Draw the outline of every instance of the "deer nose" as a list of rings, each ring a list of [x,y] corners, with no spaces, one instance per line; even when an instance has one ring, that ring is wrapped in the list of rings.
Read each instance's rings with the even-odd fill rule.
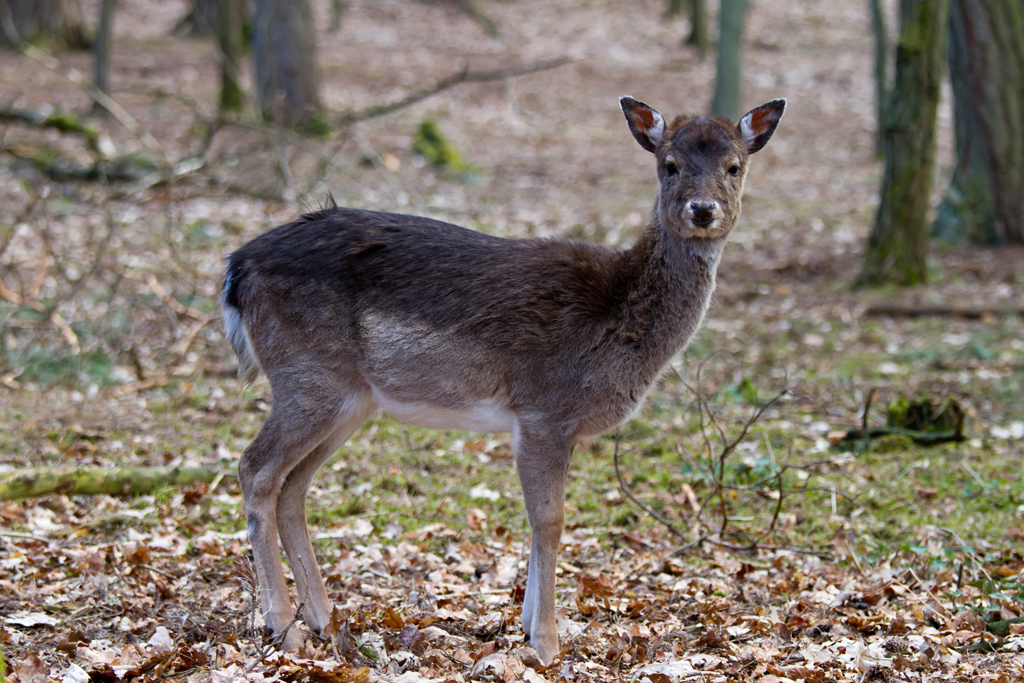
[[[701,227],[705,227],[713,222],[718,207],[716,202],[692,201],[689,204],[689,211],[693,224]]]

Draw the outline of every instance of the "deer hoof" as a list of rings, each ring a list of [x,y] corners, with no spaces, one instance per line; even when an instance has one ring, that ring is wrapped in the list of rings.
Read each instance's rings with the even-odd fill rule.
[[[282,652],[287,652],[293,650],[302,649],[305,645],[304,640],[297,629],[291,626],[281,642],[280,648]]]
[[[560,651],[558,644],[557,636],[553,636],[547,637],[534,636],[530,638],[529,643],[536,652],[542,665],[546,666],[551,664]]]

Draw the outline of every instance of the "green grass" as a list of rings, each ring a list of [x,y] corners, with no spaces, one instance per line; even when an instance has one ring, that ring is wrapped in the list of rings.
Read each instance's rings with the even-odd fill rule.
[[[1008,529],[1020,528],[1024,498],[1021,444],[987,439],[984,424],[969,419],[972,440],[925,448],[901,439],[878,440],[860,454],[821,449],[821,433],[809,428],[810,420],[821,420],[820,407],[789,397],[764,415],[721,469],[715,471],[718,436],[711,435],[716,450],[706,453],[692,394],[672,375],[651,396],[643,413],[620,429],[617,444],[622,474],[634,495],[690,538],[700,531],[684,492],[703,502],[713,489],[715,472],[737,489],[709,502],[705,514],[715,524],[725,508],[737,541],[761,536],[775,514],[777,481],[771,477],[783,466],[831,459],[810,469],[790,468],[781,477],[787,491],[774,532],[762,540],[767,543],[816,549],[869,561],[899,556],[912,563],[920,559],[913,549],[930,529],[942,529],[938,562],[950,552],[957,562],[970,556],[954,538],[982,551],[1009,545]],[[508,437],[410,428],[384,415],[369,420],[317,475],[308,502],[308,516],[320,552],[330,557],[345,543],[326,532],[360,518],[372,525],[371,542],[397,543],[382,536],[398,525],[403,533],[414,533],[438,523],[456,532],[455,540],[489,539],[499,532],[524,540],[528,532]],[[134,429],[112,428],[90,442],[96,447],[90,458],[115,464],[157,463],[181,455],[233,471],[237,460],[221,461],[217,454],[220,443],[236,455],[253,438],[266,418],[270,396],[265,384],[241,391],[230,379],[181,382],[145,392],[144,445],[133,445]],[[580,443],[568,474],[567,528],[588,530],[605,549],[616,546],[624,533],[657,533],[668,542],[677,543],[662,524],[622,495],[614,470],[615,434]],[[774,389],[730,355],[708,361],[705,385],[716,389],[707,397],[728,436],[735,436],[754,406]],[[24,443],[51,443],[55,454],[82,439],[69,420],[57,424],[46,421],[26,430],[24,423],[0,425],[11,453],[25,449]],[[243,508],[236,481],[229,477],[215,491],[232,497],[210,497],[198,527],[230,533],[244,528]],[[177,492],[167,490],[136,500],[136,509],[172,506]],[[424,540],[425,549],[443,553],[452,536]],[[470,490],[481,484],[500,495],[496,500],[470,497]],[[1008,395],[1021,379],[1013,375],[991,382]],[[492,445],[483,455],[467,446],[480,438]],[[909,352],[893,360],[902,366],[922,360]],[[480,529],[469,524],[477,509],[487,517]],[[877,398],[879,411],[888,399]],[[850,384],[865,382],[854,375]]]

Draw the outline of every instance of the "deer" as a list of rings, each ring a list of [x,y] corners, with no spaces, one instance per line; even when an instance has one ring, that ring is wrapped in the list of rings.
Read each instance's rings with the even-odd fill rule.
[[[667,122],[657,110],[629,96],[619,102],[634,140],[655,158],[659,190],[648,221],[631,247],[618,250],[563,238],[500,238],[433,219],[328,205],[258,236],[227,257],[222,297],[225,332],[238,358],[240,379],[249,384],[262,372],[269,380],[273,403],[264,425],[240,457],[238,471],[265,629],[283,651],[305,646],[289,599],[278,536],[291,568],[304,623],[320,636],[332,617],[332,606],[311,545],[304,500],[315,473],[369,417],[381,409],[403,422],[422,427],[509,434],[530,532],[527,578],[521,613],[524,638],[546,665],[560,654],[556,624],[556,565],[565,518],[565,492],[570,460],[577,443],[613,429],[637,414],[655,381],[700,328],[710,305],[723,249],[738,220],[749,157],[767,145],[785,111],[786,101],[778,98],[752,110],[735,123],[725,118],[682,114]]]

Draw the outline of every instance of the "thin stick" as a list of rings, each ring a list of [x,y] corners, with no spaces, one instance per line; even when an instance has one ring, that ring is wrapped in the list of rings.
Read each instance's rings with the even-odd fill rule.
[[[671,533],[681,539],[686,540],[687,536],[668,520],[636,498],[624,481],[619,466],[619,435],[617,431],[615,439],[615,446],[613,454],[613,460],[615,473],[621,489],[625,495],[639,507],[649,514],[668,528]]]
[[[336,119],[336,126],[343,127],[370,119],[386,115],[417,103],[454,86],[465,83],[478,83],[503,80],[513,77],[526,75],[556,68],[573,62],[569,57],[559,57],[528,65],[487,71],[471,71],[468,67],[429,86],[390,103],[372,106],[365,109],[344,113]]]

